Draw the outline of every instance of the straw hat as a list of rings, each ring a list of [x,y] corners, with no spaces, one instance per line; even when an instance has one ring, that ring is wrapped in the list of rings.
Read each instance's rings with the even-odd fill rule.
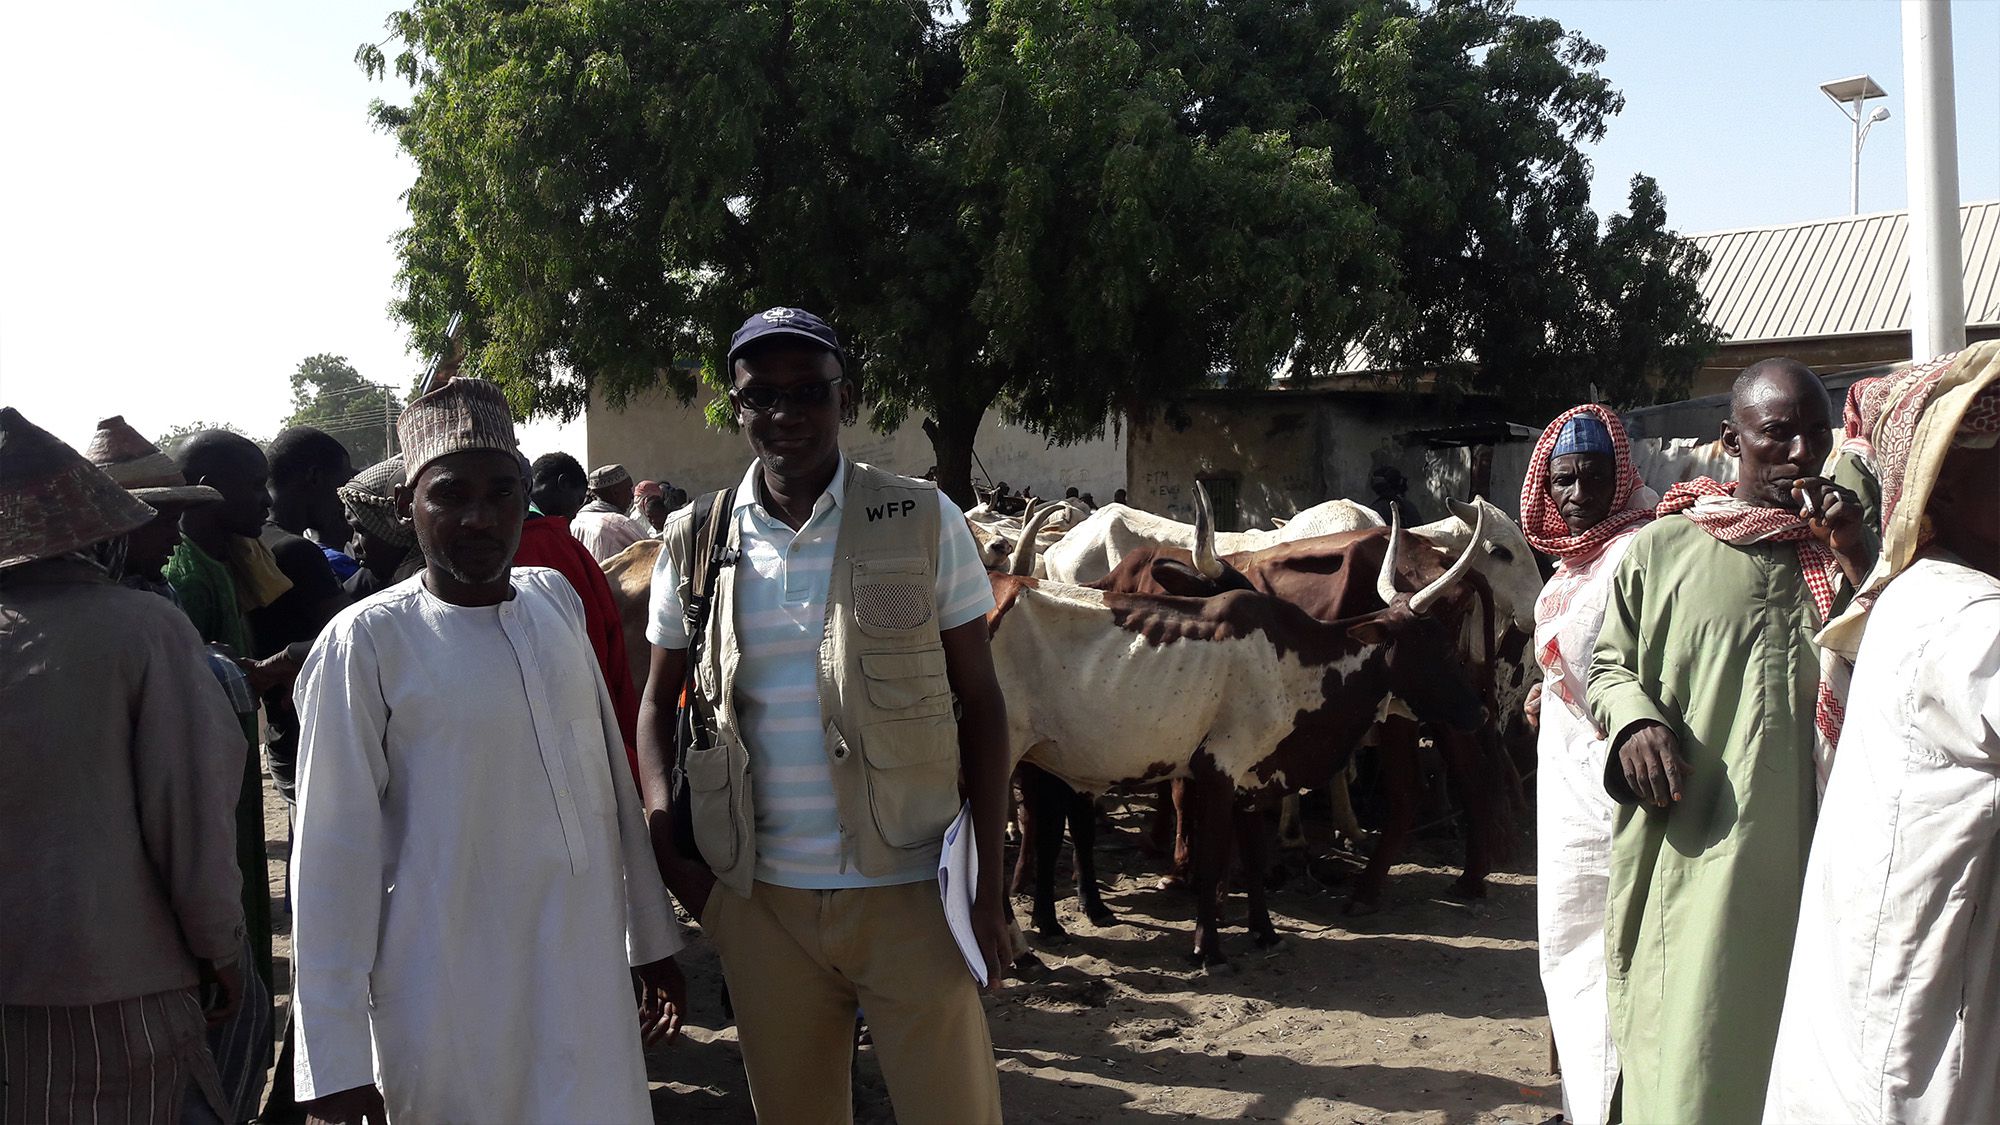
[[[134,497],[72,449],[27,420],[14,407],[0,408],[0,569],[43,558],[56,557],[129,532],[149,523],[158,513]]]
[[[99,421],[96,431],[84,452],[87,459],[138,499],[151,505],[196,505],[223,501],[222,493],[209,486],[189,484],[176,464],[153,443],[141,435],[119,415]]]

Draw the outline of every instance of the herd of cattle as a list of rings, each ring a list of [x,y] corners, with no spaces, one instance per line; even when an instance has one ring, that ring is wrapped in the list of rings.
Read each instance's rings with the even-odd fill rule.
[[[1063,937],[1055,908],[1056,858],[1066,825],[1075,848],[1078,899],[1095,925],[1116,921],[1099,896],[1092,861],[1095,797],[1113,789],[1158,789],[1163,797],[1159,836],[1171,830],[1174,877],[1192,884],[1196,901],[1195,962],[1210,968],[1226,963],[1218,931],[1233,855],[1240,850],[1252,939],[1262,946],[1278,940],[1264,903],[1263,860],[1269,801],[1282,797],[1285,834],[1298,837],[1296,794],[1304,788],[1332,795],[1336,828],[1358,838],[1344,783],[1363,745],[1374,746],[1385,811],[1372,859],[1353,889],[1352,906],[1370,908],[1414,825],[1422,794],[1418,739],[1433,743],[1466,824],[1466,861],[1456,892],[1474,898],[1510,843],[1520,779],[1502,739],[1529,681],[1522,660],[1543,575],[1519,527],[1485,499],[1453,504],[1453,517],[1415,528],[1385,527],[1375,512],[1345,499],[1317,505],[1271,531],[1217,533],[1200,490],[1193,526],[1116,504],[1092,511],[1058,502],[1021,517],[999,517],[981,505],[966,513],[993,583],[996,607],[987,617],[994,664],[1008,703],[1009,740],[1022,798],[1016,887],[1033,878],[1034,926],[1046,940]],[[636,683],[646,674],[643,626],[659,540],[645,540],[605,564],[620,605]]]

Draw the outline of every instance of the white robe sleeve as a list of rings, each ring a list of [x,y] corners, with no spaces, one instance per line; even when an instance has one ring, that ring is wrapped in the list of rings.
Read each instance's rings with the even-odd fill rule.
[[[600,670],[593,659],[590,665],[597,688],[598,709],[617,820],[617,832],[626,899],[628,964],[637,967],[678,953],[687,941],[674,915],[657,864],[643,808],[629,765],[614,708]],[[550,594],[563,605],[564,615],[583,651],[590,652],[581,599],[565,579],[546,583]]]
[[[300,721],[299,795],[291,859],[295,981],[292,1010],[296,1039],[295,1083],[298,1100],[304,1101],[375,1082],[370,1016],[370,975],[375,965],[384,891],[384,817],[382,797],[389,780],[385,743],[387,713],[376,650],[366,633],[351,628],[323,637],[311,650],[294,693]]]

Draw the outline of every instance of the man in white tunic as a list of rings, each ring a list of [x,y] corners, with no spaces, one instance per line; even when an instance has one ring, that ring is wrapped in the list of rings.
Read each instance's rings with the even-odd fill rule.
[[[1765,1112],[1767,1122],[1951,1123],[2000,1121],[2000,727],[2000,401],[2000,342],[1987,342],[1897,375],[1870,427],[1882,492],[1883,552],[1854,606],[1822,632],[1820,644],[1855,660],[1844,725],[1814,837]]]
[[[315,644],[295,692],[303,730],[293,860],[298,1098],[315,1120],[434,1122],[630,1122],[651,1120],[641,1041],[677,1032],[685,989],[671,956],[683,945],[664,895],[612,706],[584,631],[582,604],[564,577],[545,568],[511,569],[528,496],[505,402],[493,384],[460,378],[412,404],[398,424],[410,474],[397,496],[427,562],[425,571],[338,615]],[[642,980],[639,1018],[633,1014],[633,972]]]
[[[632,545],[653,535],[652,529],[629,514],[636,485],[623,465],[613,464],[600,467],[589,474],[590,499],[571,521],[571,531],[601,564]]]
[[[1611,844],[1617,806],[1602,784],[1608,751],[1607,737],[1587,711],[1586,688],[1592,652],[1604,619],[1613,576],[1637,532],[1650,521],[1659,497],[1639,479],[1619,417],[1602,406],[1587,404],[1568,411],[1549,425],[1536,448],[1520,499],[1524,534],[1535,548],[1559,561],[1537,604],[1534,655],[1545,676],[1527,700],[1530,721],[1539,723],[1537,803],[1538,939],[1541,973],[1563,1080],[1564,1120],[1583,1125],[1605,1122],[1619,1070],[1609,1022],[1604,936]]]

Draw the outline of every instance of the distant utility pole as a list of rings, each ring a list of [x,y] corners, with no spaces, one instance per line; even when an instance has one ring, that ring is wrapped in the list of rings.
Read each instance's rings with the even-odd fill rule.
[[[1889,119],[1890,111],[1885,107],[1877,107],[1872,113],[1864,114],[1865,102],[1886,96],[1884,90],[1868,75],[1864,74],[1820,84],[1820,90],[1840,107],[1841,111],[1853,124],[1850,176],[1850,214],[1859,214],[1859,180],[1861,151],[1867,134],[1874,124]]]
[[[1948,0],[1902,0],[1903,67],[1908,84],[1906,146],[1909,232],[1912,358],[1919,362],[1966,346],[1951,16]]]

